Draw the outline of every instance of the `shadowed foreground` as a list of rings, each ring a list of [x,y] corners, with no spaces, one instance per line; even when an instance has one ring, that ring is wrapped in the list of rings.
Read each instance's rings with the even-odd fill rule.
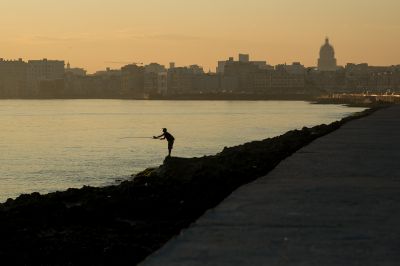
[[[187,266],[208,265],[302,265],[306,266],[315,265],[333,266],[352,265],[374,266],[379,265],[399,265],[400,253],[400,104],[377,112],[367,117],[350,122],[331,134],[323,137],[296,152],[293,156],[286,159],[267,175],[250,184],[242,187],[233,193],[216,208],[209,211],[187,230],[145,261],[142,265],[183,265]]]
[[[187,227],[207,210],[215,206],[238,187],[268,173],[284,159],[312,141],[337,129],[347,121],[369,114],[374,110],[368,110],[362,114],[331,124],[291,131],[281,136],[226,149],[214,156],[187,159],[179,158],[169,158],[159,169],[147,170],[137,176],[134,181],[124,182],[120,185],[102,188],[94,188],[88,187],[43,195],[36,193],[21,196],[15,200],[9,200],[0,206],[0,258],[7,265],[20,264],[75,265],[79,264],[94,265],[134,265],[159,248],[173,236],[179,233],[181,229]],[[271,215],[264,210],[258,210],[263,215]],[[306,228],[313,225],[305,224]]]

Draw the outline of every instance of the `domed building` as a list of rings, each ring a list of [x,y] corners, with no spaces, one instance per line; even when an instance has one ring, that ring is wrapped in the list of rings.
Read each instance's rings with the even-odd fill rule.
[[[327,38],[326,37],[325,44],[321,47],[320,52],[320,57],[318,60],[318,70],[321,71],[336,71],[337,69],[337,63],[333,46],[329,43],[329,39]]]

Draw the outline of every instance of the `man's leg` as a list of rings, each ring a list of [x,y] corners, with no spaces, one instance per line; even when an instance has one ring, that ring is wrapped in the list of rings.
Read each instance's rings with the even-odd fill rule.
[[[168,149],[169,153],[168,156],[170,157],[171,156],[171,152],[173,148],[173,142],[168,142]]]

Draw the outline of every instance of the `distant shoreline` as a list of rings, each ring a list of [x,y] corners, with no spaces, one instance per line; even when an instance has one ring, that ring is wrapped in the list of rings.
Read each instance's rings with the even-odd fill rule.
[[[15,98],[0,98],[0,100],[119,100],[150,101],[300,101],[309,102],[313,104],[330,104],[345,105],[351,107],[367,107],[380,101],[371,97],[366,97],[367,101],[362,98],[333,98],[324,96],[297,94],[270,94],[272,95],[262,94],[176,94],[172,95],[161,96],[142,98],[144,97],[75,97],[37,97]]]
[[[145,100],[165,100],[167,101],[172,100],[203,101],[201,100],[211,101],[215,100],[216,101],[268,101],[272,100],[285,101],[315,101],[321,103],[338,103],[365,102],[370,104],[377,101],[397,102],[393,100],[400,99],[400,95],[372,94],[364,94],[340,93],[318,94],[304,94],[298,93],[276,94],[237,93],[190,93],[186,94],[177,94],[161,95],[157,94],[153,95],[144,95],[116,96],[94,97],[89,96],[85,97],[79,96],[70,96],[50,97],[43,96],[21,97],[0,97],[0,100],[91,100]]]
[[[0,98],[0,100],[85,100],[89,99],[98,100],[142,100],[175,100],[202,101],[202,100],[211,101],[228,101],[232,100],[243,101],[261,101],[276,100],[309,101],[316,100],[317,96],[310,95],[296,94],[288,94],[282,95],[278,94],[274,95],[252,94],[175,94],[171,95],[167,95],[163,96],[159,95],[143,97],[144,96],[120,97],[117,96],[113,97],[76,97],[72,96],[68,97],[32,97]]]

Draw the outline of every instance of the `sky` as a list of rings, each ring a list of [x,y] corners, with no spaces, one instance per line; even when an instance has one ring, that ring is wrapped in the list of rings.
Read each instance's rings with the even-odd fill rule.
[[[92,72],[110,67],[115,69],[132,62],[148,64],[155,61],[165,65],[175,61],[177,66],[196,64],[202,65],[207,72],[210,68],[214,72],[218,60],[225,60],[240,53],[249,53],[252,60],[264,60],[273,65],[283,63],[300,62],[307,66],[315,66],[320,48],[327,35],[335,48],[338,64],[367,62],[371,65],[387,65],[400,64],[400,0],[394,0],[195,0],[20,0],[0,0],[0,58],[9,59],[38,59],[45,58],[69,61],[72,67],[82,67]]]

